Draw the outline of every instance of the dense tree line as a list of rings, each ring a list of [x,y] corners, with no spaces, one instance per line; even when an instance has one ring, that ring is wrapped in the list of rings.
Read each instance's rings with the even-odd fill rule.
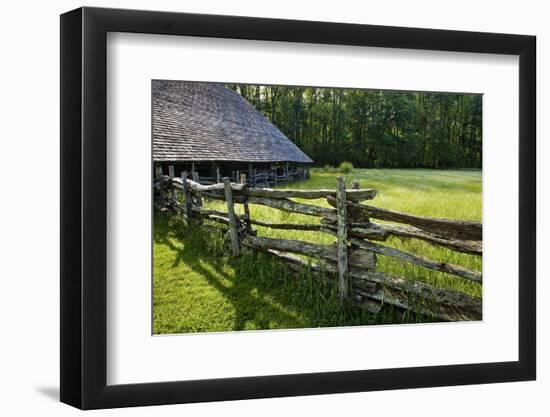
[[[470,168],[481,167],[482,149],[482,99],[480,95],[421,92],[404,92],[327,88],[268,86],[229,84],[228,87],[239,93],[291,139],[319,165],[329,164],[336,165],[343,161],[349,161],[358,167],[389,167]]]

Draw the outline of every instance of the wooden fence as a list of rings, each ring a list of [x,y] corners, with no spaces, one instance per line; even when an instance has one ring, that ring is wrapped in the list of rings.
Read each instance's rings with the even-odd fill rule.
[[[358,184],[354,183],[354,189],[346,189],[344,177],[337,178],[336,190],[308,190],[257,188],[248,186],[245,174],[241,174],[239,183],[231,182],[230,178],[223,178],[222,182],[209,185],[201,184],[188,178],[188,173],[184,171],[178,179],[171,168],[169,177],[159,172],[155,181],[157,206],[170,207],[183,214],[189,222],[213,221],[227,228],[233,256],[239,256],[243,248],[262,251],[278,258],[297,271],[308,268],[314,272],[328,272],[337,277],[339,295],[342,302],[349,302],[377,313],[383,304],[388,304],[443,320],[480,320],[482,316],[482,300],[461,292],[438,288],[408,278],[395,276],[376,270],[377,255],[386,256],[482,284],[482,273],[457,265],[436,261],[382,244],[390,236],[406,239],[416,239],[454,251],[482,257],[482,225],[478,222],[421,217],[360,203],[374,198],[377,192],[372,189],[358,189]],[[287,212],[319,217],[320,221],[314,224],[274,223],[251,218],[249,204],[262,205]],[[295,240],[264,237],[258,236],[253,226],[261,226],[273,229],[310,231],[330,234],[336,238],[336,243],[328,245]],[[226,202],[227,212],[204,208],[202,199],[214,199]],[[292,198],[305,199],[326,199],[331,207],[325,207],[293,201]],[[244,215],[236,215],[235,204],[244,205]],[[377,223],[372,219],[381,220],[385,223]],[[317,276],[327,277],[326,273]]]

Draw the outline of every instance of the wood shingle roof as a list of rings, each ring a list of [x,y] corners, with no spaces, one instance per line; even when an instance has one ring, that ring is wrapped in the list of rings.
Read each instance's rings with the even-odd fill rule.
[[[153,139],[153,156],[155,161],[229,161],[270,162],[285,161],[303,163],[314,162],[304,153],[264,116],[239,94],[216,83],[152,80]]]

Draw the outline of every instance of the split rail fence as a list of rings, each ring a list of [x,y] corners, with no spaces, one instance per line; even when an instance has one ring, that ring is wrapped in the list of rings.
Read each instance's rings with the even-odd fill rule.
[[[377,255],[386,256],[482,284],[482,273],[457,265],[436,261],[382,244],[388,237],[393,236],[403,239],[416,239],[457,252],[482,256],[482,225],[478,222],[422,217],[360,203],[374,198],[377,192],[372,189],[359,189],[357,182],[347,191],[344,177],[338,177],[335,190],[308,190],[257,188],[248,186],[245,174],[241,174],[239,184],[223,177],[223,182],[207,185],[191,180],[184,171],[178,179],[170,166],[170,176],[158,171],[155,183],[157,205],[172,208],[180,212],[191,222],[213,221],[227,228],[233,256],[239,256],[244,247],[261,251],[276,257],[298,271],[308,268],[321,277],[327,277],[326,272],[337,277],[339,296],[342,302],[349,302],[377,313],[384,303],[447,321],[480,320],[482,316],[482,299],[457,291],[439,288],[408,278],[391,275],[376,269]],[[287,212],[319,217],[320,221],[314,224],[274,223],[251,218],[249,204],[262,205]],[[310,231],[330,234],[336,238],[336,243],[327,245],[303,241],[258,236],[253,226],[260,226],[275,229]],[[212,210],[204,207],[202,199],[214,199],[226,202],[227,211]],[[325,207],[293,201],[292,197],[305,200],[326,199],[331,207]],[[244,215],[236,215],[235,204],[244,205]],[[385,223],[377,223],[372,219],[381,220]]]

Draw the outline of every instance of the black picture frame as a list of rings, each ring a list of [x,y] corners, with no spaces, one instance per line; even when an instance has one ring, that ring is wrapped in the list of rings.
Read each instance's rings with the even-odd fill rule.
[[[61,15],[61,307],[61,401],[81,409],[89,409],[289,396],[533,380],[536,376],[536,136],[536,38],[531,36],[318,22],[163,12],[94,8],[83,7]],[[519,57],[519,361],[506,362],[263,376],[107,386],[107,315],[106,308],[107,180],[106,42],[108,32],[121,32],[329,44],[515,55]]]

